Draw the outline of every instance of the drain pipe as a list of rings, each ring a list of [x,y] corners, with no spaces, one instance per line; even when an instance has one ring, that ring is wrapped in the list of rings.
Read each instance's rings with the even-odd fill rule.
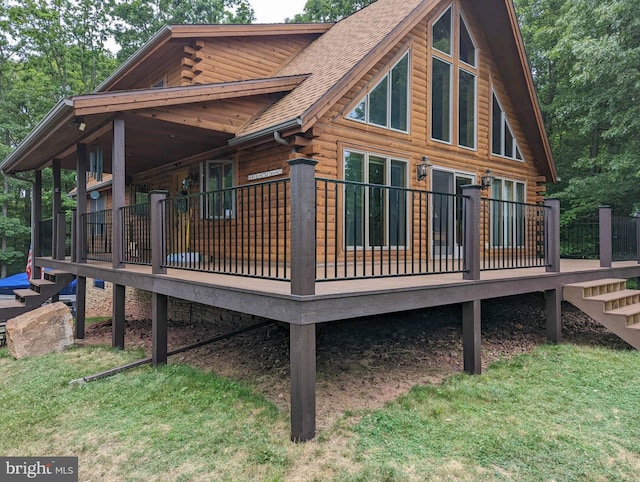
[[[278,131],[274,131],[273,134],[274,140],[281,145],[290,146],[290,142],[283,138]]]
[[[167,356],[171,356],[209,344],[220,341],[264,327],[276,323],[272,320],[268,320],[233,332],[222,335],[190,345],[167,352]],[[141,366],[152,362],[152,358],[149,357],[118,367],[70,381],[69,385],[80,385],[100,379],[115,375],[123,371]]]

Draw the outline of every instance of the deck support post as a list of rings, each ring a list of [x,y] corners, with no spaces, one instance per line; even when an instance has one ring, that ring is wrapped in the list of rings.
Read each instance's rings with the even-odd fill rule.
[[[75,309],[76,313],[75,322],[75,339],[84,339],[85,337],[86,304],[86,277],[77,276],[76,281],[76,305]]]
[[[545,291],[546,309],[546,322],[547,340],[552,343],[557,344],[561,342],[561,312],[562,288],[560,287]]]
[[[481,204],[481,186],[477,185],[464,185],[462,188],[462,193],[465,198],[465,209],[464,213],[465,219],[464,246],[464,268],[463,279],[468,280],[480,280],[480,226]]]
[[[58,254],[59,252],[57,244],[59,239],[58,232],[60,228],[58,224],[58,214],[61,210],[62,203],[61,200],[61,168],[59,159],[52,159],[52,178],[53,182],[52,205],[52,259],[59,259]]]
[[[463,332],[463,348],[464,372],[471,374],[481,374],[481,300],[474,300],[462,304]]]
[[[87,213],[86,205],[87,201],[86,190],[86,183],[80,181],[77,183],[76,210],[76,220],[75,248],[76,252],[75,259],[76,263],[85,263],[86,241],[87,237],[86,228],[83,224],[83,216]],[[77,157],[76,172],[78,180],[82,180],[86,179],[88,159],[88,152],[86,144],[77,144]]]
[[[125,285],[113,284],[113,302],[112,325],[112,347],[115,348],[124,349],[125,345]]]
[[[611,208],[605,205],[599,207],[599,223],[600,267],[612,267],[612,223]]]
[[[290,199],[291,213],[291,294],[298,295],[315,295],[316,258],[315,199],[316,188],[315,183],[315,167],[317,161],[304,158],[300,158],[287,161],[290,166],[291,192]]]
[[[114,118],[113,123],[112,177],[112,265],[114,269],[122,269],[125,265],[122,260],[124,251],[123,242],[123,226],[121,214],[121,210],[125,205],[125,173],[126,169],[125,160],[125,121],[121,118]]]
[[[545,234],[546,256],[546,272],[560,272],[560,203],[559,199],[553,198],[547,198],[545,201],[545,207],[548,208],[545,218]]]
[[[71,224],[70,243],[70,256],[71,262],[77,262],[76,242],[77,236],[77,211],[75,207],[71,211],[71,221],[70,226]]]
[[[40,242],[40,224],[42,220],[42,172],[39,170],[35,170],[35,179],[33,187],[31,213],[32,217],[31,228],[31,241],[32,255],[34,259],[38,257],[42,256]],[[41,268],[32,263],[32,279],[41,279]]]
[[[167,323],[168,317],[167,302],[168,296],[157,293],[152,293],[152,366],[166,365],[167,361],[167,354],[168,332]]]
[[[151,254],[152,274],[166,274],[167,270],[165,264],[166,257],[164,240],[166,211],[164,201],[167,197],[169,191],[157,190],[150,191],[150,218]]]
[[[296,442],[304,442],[315,438],[316,422],[316,400],[315,396],[316,374],[316,324],[301,325],[290,324],[290,364],[291,382],[290,397],[291,409],[290,413],[291,421],[291,441]]]

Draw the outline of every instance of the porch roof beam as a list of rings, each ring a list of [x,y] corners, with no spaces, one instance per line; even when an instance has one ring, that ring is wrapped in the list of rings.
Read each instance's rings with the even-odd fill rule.
[[[269,94],[283,92],[289,92],[302,83],[309,75],[297,75],[295,76],[281,77],[215,84],[198,85],[185,87],[170,87],[159,89],[149,89],[121,92],[112,92],[86,95],[73,98],[73,105],[77,116],[103,113],[118,112],[193,103]]]

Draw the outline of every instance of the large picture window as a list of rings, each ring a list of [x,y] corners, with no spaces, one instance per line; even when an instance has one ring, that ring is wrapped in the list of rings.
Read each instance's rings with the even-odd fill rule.
[[[405,190],[407,183],[407,162],[401,159],[362,152],[348,150],[344,151],[344,179],[348,181],[345,185],[344,200],[345,221],[344,226],[346,247],[406,246],[407,238],[407,203]]]
[[[476,149],[477,95],[477,49],[461,13],[454,14],[454,6],[450,6],[433,24],[431,28],[432,59],[431,64],[431,136],[434,140],[451,143],[456,139],[459,146],[472,149]]]
[[[403,132],[408,132],[409,118],[409,52],[407,52],[389,71],[349,114],[347,118],[373,125]]]
[[[235,198],[233,190],[229,190],[234,186],[234,165],[232,161],[208,161],[204,166],[204,174],[203,191],[210,193],[204,198],[205,206],[205,215],[209,218],[230,218],[234,216],[235,204]]]

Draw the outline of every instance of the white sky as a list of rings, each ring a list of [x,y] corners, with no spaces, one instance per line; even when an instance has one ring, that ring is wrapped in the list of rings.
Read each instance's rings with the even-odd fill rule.
[[[291,18],[297,14],[303,12],[306,0],[249,0],[254,10],[256,18],[255,23],[283,23],[285,18]]]

